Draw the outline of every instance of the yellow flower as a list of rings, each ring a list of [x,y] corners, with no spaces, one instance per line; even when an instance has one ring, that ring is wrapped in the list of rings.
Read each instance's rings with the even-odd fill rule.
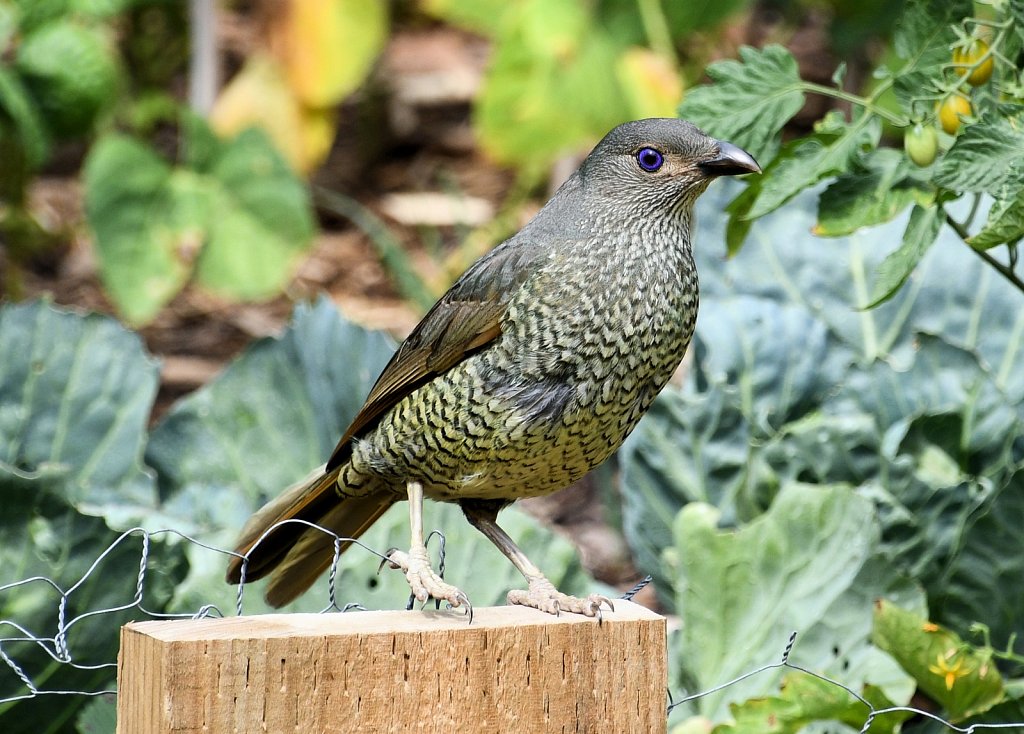
[[[958,654],[957,649],[950,649],[944,654],[937,655],[937,661],[936,665],[929,666],[929,671],[944,678],[945,683],[947,690],[951,690],[957,679],[969,675],[972,671],[965,664],[964,656]]]

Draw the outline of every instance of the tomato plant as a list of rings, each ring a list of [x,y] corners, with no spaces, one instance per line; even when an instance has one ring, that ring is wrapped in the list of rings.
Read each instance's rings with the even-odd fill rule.
[[[1024,237],[1024,95],[1024,77],[1014,60],[1024,55],[1024,2],[973,3],[966,0],[907,0],[889,55],[872,76],[878,81],[864,94],[844,88],[842,72],[836,72],[834,87],[802,80],[795,58],[782,46],[740,50],[741,60],[715,63],[706,71],[713,84],[689,90],[680,113],[715,135],[744,146],[762,161],[766,175],[754,178],[728,207],[727,244],[730,254],[739,250],[754,222],[805,190],[831,183],[819,197],[817,233],[834,237],[890,220],[911,209],[901,245],[880,264],[871,293],[862,305],[871,307],[885,302],[898,291],[945,226],[949,226],[976,254],[1024,294],[1024,278],[1017,270],[1017,245]],[[782,142],[781,130],[803,106],[807,93],[827,96],[851,105],[849,115],[833,109],[817,122],[811,134]],[[903,131],[903,153],[887,150],[882,123]],[[962,219],[952,213],[958,211],[971,212]],[[976,213],[988,209],[984,222]],[[966,207],[951,206],[964,198]],[[955,139],[937,133],[936,126]]]

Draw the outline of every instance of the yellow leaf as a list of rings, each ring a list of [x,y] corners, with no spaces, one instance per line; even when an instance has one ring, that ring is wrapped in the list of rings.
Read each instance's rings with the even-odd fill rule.
[[[314,109],[305,106],[297,99],[288,83],[284,71],[274,59],[268,56],[254,55],[223,90],[215,103],[210,116],[210,124],[217,133],[223,136],[231,136],[249,127],[258,126],[268,133],[275,144],[296,171],[306,174],[323,161],[330,149],[335,133],[334,111]]]
[[[270,40],[273,53],[286,70],[287,79],[299,100],[308,107],[324,108],[336,105],[360,85],[387,38],[387,3],[382,0],[287,0],[285,10],[270,29]]]
[[[649,49],[634,46],[622,54],[616,65],[616,73],[630,110],[633,117],[638,118],[675,116],[675,111],[683,97],[683,83],[677,67],[674,62]]]

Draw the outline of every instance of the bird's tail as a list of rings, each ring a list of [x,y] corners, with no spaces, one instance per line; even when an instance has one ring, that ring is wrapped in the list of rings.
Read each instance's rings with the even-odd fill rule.
[[[274,608],[284,605],[303,593],[330,565],[334,557],[334,537],[305,523],[312,523],[344,538],[355,539],[368,529],[398,498],[394,493],[380,490],[349,497],[339,492],[337,482],[340,468],[327,472],[321,466],[303,480],[290,487],[255,513],[243,529],[228,567],[227,578],[228,583],[240,583],[244,564],[246,581],[256,580],[269,574],[271,578],[264,597]],[[352,542],[343,542],[340,549],[344,551]]]

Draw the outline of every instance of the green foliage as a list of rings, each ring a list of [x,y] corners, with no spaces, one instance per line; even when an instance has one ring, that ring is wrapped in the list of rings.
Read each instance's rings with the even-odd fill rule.
[[[868,707],[845,691],[826,681],[805,674],[789,673],[781,681],[779,695],[750,700],[741,705],[729,706],[733,721],[715,726],[711,734],[798,734],[805,731],[808,725],[821,721],[840,722],[865,734],[878,734],[895,731],[900,723],[910,717],[910,711],[895,711],[877,716],[866,730],[861,729],[867,717]],[[869,686],[864,691],[864,698],[876,709],[890,708],[893,704],[876,688]]]
[[[702,281],[702,307],[693,349],[696,359],[683,389],[666,389],[621,452],[624,528],[640,568],[653,573],[664,601],[683,618],[676,651],[682,683],[692,691],[722,682],[778,655],[790,630],[800,631],[793,660],[849,683],[864,696],[873,686],[898,705],[907,702],[909,682],[871,642],[872,601],[878,596],[925,617],[915,584],[926,593],[930,618],[966,636],[975,622],[985,623],[999,646],[1024,631],[1019,579],[1024,550],[1018,529],[1024,518],[1020,487],[1024,441],[1024,374],[1015,368],[1024,353],[1024,322],[1017,291],[943,230],[918,265],[912,285],[870,312],[849,306],[867,301],[869,274],[886,259],[870,243],[907,228],[906,216],[823,247],[810,233],[818,208],[811,194],[800,194],[779,211],[758,221],[748,246],[728,264],[700,246],[721,236],[711,228],[730,190],[711,190],[698,205],[697,259]],[[737,722],[771,712],[795,726],[807,712],[776,692],[777,678],[748,681],[699,702],[695,713],[719,720],[729,703]],[[844,648],[833,656],[827,646],[838,639]]]
[[[873,639],[877,645],[891,655],[917,682],[921,690],[943,706],[953,723],[965,720],[974,714],[986,711],[1004,698],[1004,685],[994,661],[992,649],[976,649],[964,643],[958,635],[929,622],[920,616],[883,600],[876,605]]]
[[[724,60],[708,65],[707,74],[714,84],[694,88],[685,96],[681,114],[713,134],[743,147],[765,163],[772,158],[778,148],[777,137],[783,127],[804,105],[804,94],[795,59],[784,47],[770,45],[760,50],[744,47],[740,52],[742,61]]]
[[[111,300],[130,323],[145,323],[190,280],[233,300],[261,300],[280,292],[289,280],[296,259],[310,244],[314,228],[307,189],[264,136],[249,130],[220,141],[197,119],[182,112],[178,161],[166,162],[144,138],[153,131],[155,121],[168,122],[179,116],[178,103],[161,92],[155,99],[147,84],[146,64],[125,63],[115,39],[119,28],[147,5],[154,13],[145,33],[133,35],[124,45],[130,48],[138,36],[152,37],[150,26],[160,26],[160,0],[21,0],[0,5],[0,176],[0,195],[8,206],[0,208],[0,231],[15,266],[70,234],[48,232],[27,208],[25,189],[58,144],[72,139],[92,144],[83,173],[89,224],[95,233],[101,276]],[[135,130],[135,136],[108,132],[114,118]],[[173,39],[165,39],[160,58],[184,59],[166,52]]]
[[[274,294],[289,281],[296,257],[311,244],[314,226],[306,189],[261,132],[251,129],[228,141],[218,140],[199,119],[188,117],[182,131],[185,155],[179,166],[172,166],[142,143],[117,133],[101,138],[92,149],[84,169],[86,214],[95,235],[101,275],[110,296],[130,322],[146,322],[190,280],[235,299],[262,299]]]
[[[158,379],[157,365],[144,353],[139,339],[108,318],[59,312],[41,302],[0,308],[0,451],[0,493],[5,511],[0,516],[0,585],[36,577],[57,577],[65,590],[80,580],[115,536],[113,531],[132,526],[152,510],[157,499],[153,477],[141,462],[146,424]],[[70,596],[66,620],[91,609],[120,606],[134,597],[140,549],[137,545],[122,544],[102,561],[97,571]],[[35,645],[14,643],[3,650],[20,663],[38,687],[57,689],[101,689],[113,683],[113,669],[77,670],[59,663]],[[38,581],[6,590],[0,597],[0,619],[14,619],[42,637],[52,637],[57,628],[58,591]],[[116,628],[131,617],[124,612],[87,620],[68,629],[68,644],[77,663],[109,663],[117,653]],[[20,701],[0,706],[3,731],[10,733],[56,731],[87,701],[71,699],[56,712],[51,701],[40,699]],[[151,608],[160,609],[170,598],[173,586],[182,574],[183,556],[157,541],[146,595]],[[25,693],[23,685],[5,665],[0,681],[0,698]]]
[[[475,0],[429,0],[425,5],[429,13],[492,38],[494,50],[474,112],[474,124],[483,147],[499,160],[538,173],[555,157],[577,148],[585,141],[594,141],[617,124],[636,117],[669,115],[683,90],[676,49],[695,29],[711,27],[750,2],[746,0],[731,0],[712,4],[663,2],[648,0],[607,0],[595,3],[580,3],[575,0],[523,0],[519,2],[480,3]]]
[[[119,76],[118,57],[111,41],[102,30],[70,19],[61,19],[46,24],[26,37],[19,46],[15,67],[26,85],[50,131],[57,137],[75,137],[89,132],[99,115],[113,100]]]
[[[973,5],[965,0],[910,0],[904,8],[893,41],[893,55],[874,71],[877,82],[866,97],[843,90],[839,71],[835,88],[799,80],[793,55],[779,46],[740,50],[741,61],[723,60],[709,66],[710,85],[692,90],[685,98],[679,113],[717,136],[748,146],[759,158],[766,175],[754,178],[728,207],[727,249],[734,255],[748,237],[752,224],[802,192],[830,182],[819,198],[816,233],[833,237],[888,221],[907,208],[915,207],[899,246],[881,265],[869,298],[859,302],[866,307],[878,307],[902,287],[935,240],[940,228],[948,222],[963,242],[980,249],[1007,245],[1009,264],[987,260],[1022,292],[1024,281],[1014,271],[1017,243],[1024,235],[1019,205],[1024,187],[1024,137],[1020,71],[1013,62],[1024,43],[1021,11],[1014,3],[993,3],[995,18],[973,16]],[[805,94],[823,94],[853,105],[849,119],[834,110],[818,122],[812,134],[780,144],[780,130],[801,107]],[[949,111],[942,115],[943,128],[957,135],[936,134],[936,101],[957,96],[968,115],[962,123]],[[908,153],[882,148],[882,122],[906,134]],[[960,198],[974,199],[970,212],[962,221],[952,217],[953,203]],[[981,196],[992,200],[987,222],[979,226],[973,220]],[[884,101],[890,93],[896,106]],[[934,164],[936,143],[941,150]],[[989,80],[988,66],[996,70]]]
[[[880,540],[881,529],[870,502],[841,487],[788,483],[765,513],[739,529],[720,529],[721,511],[706,503],[689,503],[676,517],[673,529],[675,544],[664,556],[676,590],[675,608],[684,621],[680,638],[679,674],[690,690],[706,690],[739,676],[778,656],[792,630],[798,630],[802,638],[792,654],[791,662],[839,678],[856,691],[869,684],[882,689],[890,698],[905,701],[912,691],[893,663],[869,644],[872,600],[881,597],[897,599],[903,606],[923,611],[925,599],[915,584],[897,573]],[[697,700],[698,713],[712,719],[720,717],[725,701],[743,701],[772,685],[764,674]],[[831,700],[836,691],[819,691]]]
[[[77,734],[114,734],[116,727],[116,696],[102,696],[94,699],[84,706],[77,720]]]

